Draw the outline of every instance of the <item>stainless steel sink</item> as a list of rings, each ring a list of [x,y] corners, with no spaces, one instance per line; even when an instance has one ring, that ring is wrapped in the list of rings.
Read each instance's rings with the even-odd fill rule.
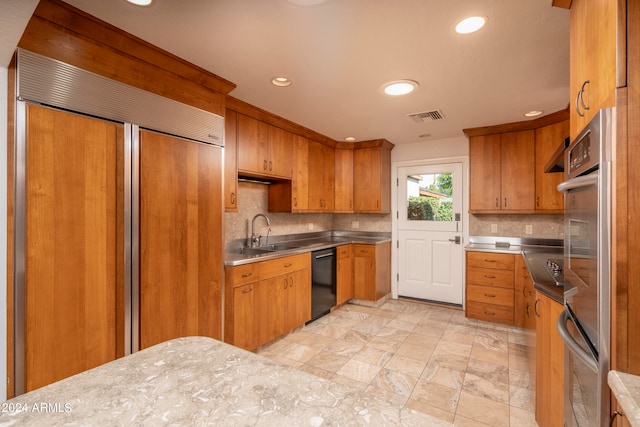
[[[271,245],[266,245],[258,247],[253,248],[249,247],[242,247],[238,250],[240,254],[249,255],[259,255],[279,251],[294,249],[300,247],[298,246],[289,245],[283,244],[269,244]]]

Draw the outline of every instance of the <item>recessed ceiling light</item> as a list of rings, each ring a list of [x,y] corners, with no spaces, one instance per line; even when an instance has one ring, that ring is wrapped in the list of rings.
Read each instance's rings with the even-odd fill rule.
[[[392,96],[399,96],[407,94],[412,92],[417,89],[419,85],[416,81],[410,80],[397,80],[386,83],[381,89],[385,94]]]
[[[348,142],[355,142],[356,140],[356,138],[352,136],[348,136],[350,137],[346,137],[344,140]]]
[[[475,32],[482,28],[487,22],[487,18],[483,16],[472,16],[462,20],[456,24],[455,31],[460,34],[467,34]]]
[[[285,77],[273,77],[271,81],[272,84],[279,87],[286,87],[291,85],[292,81],[289,79]]]
[[[154,0],[124,0],[131,4],[138,6],[151,6]]]
[[[543,114],[543,111],[539,110],[533,110],[523,114],[526,117],[535,117],[539,116]]]

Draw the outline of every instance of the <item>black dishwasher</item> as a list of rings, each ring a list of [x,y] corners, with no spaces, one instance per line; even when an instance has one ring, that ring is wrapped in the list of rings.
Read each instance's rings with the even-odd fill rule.
[[[331,248],[312,252],[312,321],[328,313],[336,304],[336,265],[335,248]]]

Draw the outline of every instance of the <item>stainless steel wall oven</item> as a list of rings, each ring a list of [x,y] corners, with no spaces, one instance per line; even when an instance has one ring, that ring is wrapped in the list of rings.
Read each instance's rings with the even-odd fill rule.
[[[604,109],[599,112],[585,129],[569,146],[565,155],[565,181],[558,186],[558,190],[565,193],[564,212],[565,229],[564,254],[564,288],[565,310],[558,320],[558,330],[565,343],[565,426],[601,426],[609,424],[609,390],[606,379],[609,368],[610,334],[610,263],[611,151],[615,126],[615,109]]]

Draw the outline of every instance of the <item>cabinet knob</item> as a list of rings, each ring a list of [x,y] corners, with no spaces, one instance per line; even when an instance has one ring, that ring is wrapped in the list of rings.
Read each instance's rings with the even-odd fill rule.
[[[231,195],[231,204],[234,205],[235,205],[236,201],[236,197],[235,192],[232,192]]]
[[[534,312],[537,317],[540,317],[541,315],[538,309],[540,301],[542,300],[538,299],[535,301],[534,308]]]

